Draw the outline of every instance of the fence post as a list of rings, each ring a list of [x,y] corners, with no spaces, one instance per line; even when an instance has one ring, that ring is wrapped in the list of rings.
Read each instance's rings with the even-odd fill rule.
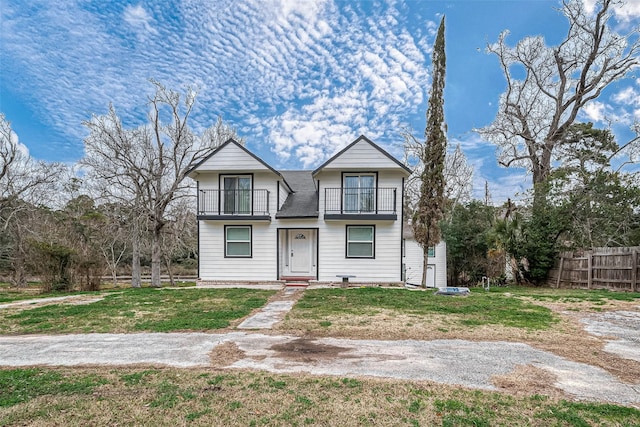
[[[588,282],[587,286],[590,290],[592,286],[593,272],[593,253],[589,251],[588,256]]]
[[[562,273],[563,268],[564,258],[563,256],[560,257],[559,268],[558,277],[557,279],[556,288],[560,289],[560,285]]]
[[[632,252],[631,262],[632,266],[631,281],[632,281],[631,286],[631,290],[635,292],[636,291],[638,290],[638,273],[637,275],[639,261],[638,256],[638,250],[634,248]]]

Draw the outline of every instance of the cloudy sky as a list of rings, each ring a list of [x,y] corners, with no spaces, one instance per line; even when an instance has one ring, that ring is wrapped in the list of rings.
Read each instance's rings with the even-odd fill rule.
[[[218,115],[237,128],[251,149],[274,167],[282,169],[314,168],[362,133],[401,158],[401,129],[412,128],[418,136],[424,132],[426,104],[430,80],[431,48],[440,17],[446,15],[447,76],[445,94],[445,112],[451,148],[459,143],[475,169],[474,194],[482,198],[485,179],[496,202],[526,189],[530,180],[524,170],[499,168],[495,159],[495,147],[483,141],[472,129],[488,125],[495,117],[497,102],[505,83],[496,58],[484,52],[487,44],[495,42],[501,32],[509,28],[511,45],[527,35],[543,35],[548,44],[557,44],[568,31],[557,0],[451,0],[447,1],[391,0],[224,0],[110,1],[0,0],[0,111],[6,114],[19,138],[35,158],[73,163],[83,156],[83,139],[88,132],[80,123],[95,114],[104,114],[111,102],[127,125],[138,126],[146,116],[146,99],[153,89],[148,79],[153,78],[174,89],[197,88],[198,98],[192,124],[199,131],[213,124]],[[606,117],[640,117],[640,80],[636,76],[616,85],[588,108],[581,119],[603,123]],[[616,28],[623,33],[640,22],[640,0],[630,0],[616,11]],[[613,127],[623,135],[629,124],[622,120]]]

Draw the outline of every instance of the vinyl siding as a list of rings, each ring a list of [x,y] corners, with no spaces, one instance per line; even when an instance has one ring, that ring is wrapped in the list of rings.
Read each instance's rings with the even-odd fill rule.
[[[249,281],[270,280],[276,280],[276,253],[274,249],[276,240],[276,230],[270,223],[254,223],[235,221],[230,222],[216,221],[200,221],[200,277],[204,280],[245,280]],[[224,249],[224,225],[252,225],[252,258],[225,258]]]
[[[276,208],[280,209],[286,200],[289,194],[287,190],[287,186],[282,182],[281,181],[279,188],[279,206]]]
[[[401,280],[401,252],[400,227],[401,221],[354,221],[322,221],[320,230],[319,267],[319,281],[333,281],[340,280],[335,276],[346,274],[356,276],[355,281],[362,282],[385,282]],[[375,258],[346,258],[346,225],[375,225]]]
[[[361,169],[366,170],[392,169],[399,170],[398,165],[384,154],[365,141],[360,141],[348,150],[333,160],[328,164],[324,166],[323,171],[332,169],[347,170]]]
[[[423,269],[423,251],[419,244],[414,239],[406,239],[405,244],[405,255],[404,259],[406,279],[407,283],[420,284],[422,279]],[[447,287],[446,262],[446,243],[443,241],[436,245],[435,252],[435,257],[429,257],[428,264],[434,265],[435,269],[435,287]]]
[[[245,172],[268,171],[269,169],[263,164],[234,144],[228,144],[203,163],[197,168],[196,172],[200,173],[208,171],[212,171],[228,173]]]
[[[357,220],[355,214],[353,220],[328,221],[320,220],[319,281],[335,281],[338,274],[347,274],[356,276],[355,280],[359,282],[378,282],[401,281],[401,216],[402,172],[383,170],[377,172],[378,176],[377,187],[397,188],[396,209],[398,216],[397,220],[374,221],[370,220]],[[346,258],[346,225],[375,225],[375,258]],[[324,169],[317,175],[320,182],[320,216],[322,220],[324,212],[325,188],[342,188],[342,171]],[[377,171],[369,165],[360,170],[349,167],[349,171],[373,172]],[[370,150],[377,151],[369,146],[365,143],[366,147]],[[386,161],[391,161],[385,157]]]

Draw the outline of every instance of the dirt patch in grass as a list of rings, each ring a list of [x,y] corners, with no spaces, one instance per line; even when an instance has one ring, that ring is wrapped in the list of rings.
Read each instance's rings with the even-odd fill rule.
[[[350,349],[342,347],[323,344],[319,344],[313,340],[304,338],[300,338],[287,343],[274,345],[270,348],[276,352],[278,357],[281,357],[308,363],[321,359],[334,359],[338,357],[344,357],[343,353],[349,351]]]
[[[508,393],[514,396],[521,397],[533,395],[537,394],[551,397],[555,399],[570,399],[572,398],[553,385],[557,382],[556,376],[546,370],[529,365],[520,365],[512,372],[505,375],[495,376],[491,379],[493,383],[500,391]]]
[[[210,359],[213,367],[225,367],[229,366],[235,362],[244,358],[246,353],[240,349],[235,343],[231,342],[225,342],[218,345],[212,350],[210,354]]]

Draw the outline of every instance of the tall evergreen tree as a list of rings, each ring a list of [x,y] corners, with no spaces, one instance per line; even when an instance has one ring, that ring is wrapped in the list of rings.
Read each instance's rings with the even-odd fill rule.
[[[445,43],[445,19],[443,15],[438,31],[434,45],[432,57],[432,82],[426,115],[425,142],[422,153],[422,161],[424,168],[421,175],[420,196],[417,207],[413,214],[412,221],[413,230],[416,241],[420,244],[424,252],[422,286],[426,288],[426,275],[428,259],[428,248],[438,243],[441,238],[441,232],[439,224],[444,215],[445,204],[444,191],[445,186],[444,177],[444,171],[446,148],[446,124],[444,118],[444,94],[446,66]]]

